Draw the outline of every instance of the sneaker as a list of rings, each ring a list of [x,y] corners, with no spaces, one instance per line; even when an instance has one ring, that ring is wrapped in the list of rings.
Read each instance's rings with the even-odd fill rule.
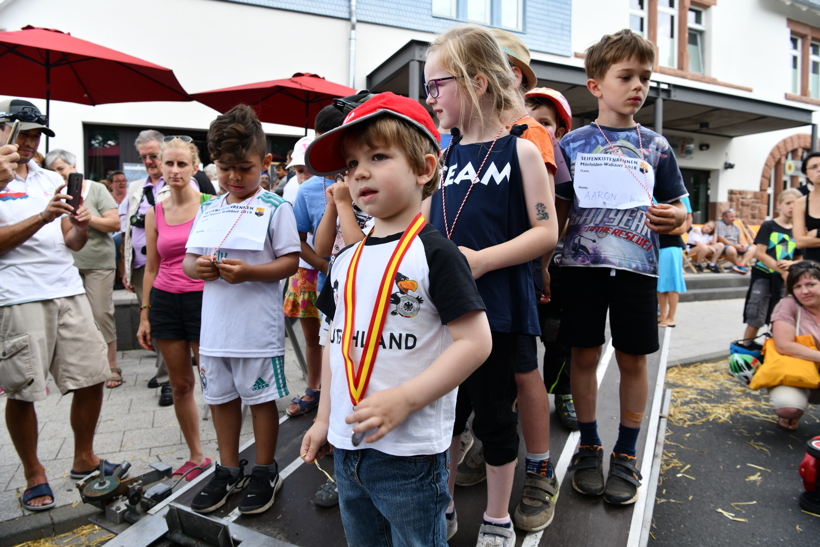
[[[474,445],[474,437],[471,431],[468,426],[461,435],[458,464],[462,464],[465,458],[466,458],[467,454]]]
[[[635,503],[638,497],[638,489],[641,485],[640,480],[642,478],[641,474],[635,465],[637,462],[636,458],[623,454],[617,454],[612,453],[610,460],[610,467],[605,489],[603,495],[606,502],[616,505],[626,505]]]
[[[747,267],[738,265],[733,265],[732,270],[739,274],[743,275],[747,274],[749,270],[748,269]]]
[[[513,517],[516,527],[529,532],[536,532],[544,529],[550,525],[554,517],[555,506],[559,493],[559,485],[555,477],[550,478],[534,473],[527,472],[521,501],[516,508]]]
[[[235,479],[226,468],[216,463],[216,469],[212,478],[208,484],[196,495],[191,504],[191,509],[196,512],[205,514],[210,513],[218,509],[225,504],[227,500],[233,493],[238,492],[245,488],[248,482],[248,477],[244,475],[243,468],[248,463],[247,460],[241,460],[239,466],[239,474]]]
[[[278,472],[278,467],[274,461],[277,470],[272,474],[267,467],[257,466],[254,467],[249,478],[249,485],[247,490],[239,504],[238,509],[241,514],[256,514],[261,513],[267,510],[274,504],[275,494],[281,489],[283,482]]]
[[[469,452],[464,461],[457,466],[456,479],[456,484],[463,487],[469,487],[480,483],[486,480],[486,466],[482,445],[476,449],[475,447]]]
[[[555,402],[555,410],[558,415],[563,426],[571,430],[578,430],[578,421],[574,406],[574,401],[571,394],[565,395],[555,395],[554,404]]]
[[[445,513],[446,524],[447,538],[448,541],[456,534],[458,529],[458,525],[457,516],[455,508],[454,508],[453,512],[449,514]]]
[[[723,271],[717,264],[713,263],[712,264],[708,264],[707,269],[714,273],[723,273]]]
[[[156,376],[154,376],[148,381],[147,386],[150,389],[155,389],[160,386]]]
[[[603,448],[600,446],[579,446],[579,450],[572,458],[568,471],[574,471],[572,482],[573,488],[580,493],[587,495],[601,495],[604,490],[603,463]]]
[[[516,535],[512,527],[508,528],[490,524],[481,524],[476,547],[514,547],[516,542]]]
[[[165,407],[168,406],[172,406],[174,403],[173,395],[171,386],[168,384],[163,384],[161,387],[161,394],[159,400],[159,406]]]
[[[697,264],[695,264],[695,269],[697,273],[703,273],[704,271],[703,265],[699,263]]]
[[[314,504],[321,507],[332,507],[338,505],[339,501],[338,489],[336,483],[335,483],[328,479],[322,487],[318,490],[313,499]]]

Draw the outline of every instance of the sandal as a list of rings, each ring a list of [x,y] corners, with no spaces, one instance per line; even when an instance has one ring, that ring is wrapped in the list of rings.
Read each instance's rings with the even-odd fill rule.
[[[777,427],[785,431],[794,431],[798,429],[799,423],[799,419],[795,419],[779,418],[777,423]]]
[[[290,403],[298,405],[299,409],[297,412],[291,413],[289,408],[286,411],[287,415],[291,417],[295,417],[303,415],[311,411],[319,404],[320,394],[320,390],[314,390],[310,388],[306,388],[305,393],[307,395],[313,397],[313,400],[307,401],[301,398],[294,398]]]
[[[211,467],[212,463],[212,458],[206,458],[202,464],[198,465],[191,461],[187,461],[179,468],[172,473],[172,477],[185,477],[185,480],[189,482],[193,480],[201,474],[205,470]]]
[[[111,376],[106,382],[106,388],[113,389],[121,386],[126,380],[122,377],[122,372],[121,368],[110,368],[110,372],[113,374],[117,374],[117,376]],[[113,381],[115,385],[110,385]]]
[[[23,494],[21,500],[21,505],[26,509],[33,512],[46,511],[56,506],[56,500],[52,491],[48,483],[43,483],[26,489]],[[29,502],[33,499],[48,496],[52,499],[51,503],[38,506],[30,505]]]

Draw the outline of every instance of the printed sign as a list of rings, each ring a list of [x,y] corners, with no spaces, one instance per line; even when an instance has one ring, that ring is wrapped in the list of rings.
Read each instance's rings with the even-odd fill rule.
[[[268,233],[268,229],[271,212],[271,208],[258,206],[258,204],[235,204],[209,209],[202,214],[192,230],[186,245],[187,248],[213,248],[219,245],[222,241],[226,234],[230,233],[225,242],[221,245],[221,249],[248,250],[262,250]]]
[[[654,171],[650,165],[641,159],[609,154],[579,154],[576,158],[574,188],[581,208],[627,209],[651,205],[654,186]]]

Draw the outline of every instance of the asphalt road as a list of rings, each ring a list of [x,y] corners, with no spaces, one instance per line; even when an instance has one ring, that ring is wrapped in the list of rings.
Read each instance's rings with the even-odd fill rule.
[[[777,428],[765,394],[750,390],[724,372],[727,366],[725,361],[718,364],[669,369],[666,386],[673,389],[673,400],[667,434],[661,480],[658,488],[650,546],[688,547],[693,546],[768,546],[781,545],[796,547],[820,545],[820,518],[803,512],[797,501],[804,489],[797,469],[805,453],[806,441],[820,434],[820,413],[814,406],[805,414],[797,431],[788,433]],[[719,509],[747,522],[733,521]]]

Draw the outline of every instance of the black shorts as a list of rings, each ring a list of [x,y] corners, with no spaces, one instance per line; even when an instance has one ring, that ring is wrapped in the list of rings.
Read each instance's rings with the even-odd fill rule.
[[[572,275],[563,275],[564,289],[568,296],[566,304],[563,308],[559,336],[562,341],[571,347],[588,348],[598,347],[604,345],[607,314],[609,310],[613,347],[617,350],[631,355],[646,355],[656,352],[659,348],[657,317],[657,278],[628,271],[594,267],[572,267]]]
[[[518,336],[518,353],[515,365],[515,374],[530,372],[538,368],[537,349],[537,336],[520,334]]]
[[[183,293],[172,293],[155,288],[151,288],[150,299],[151,307],[149,316],[151,328],[152,339],[161,339],[184,340],[198,343],[200,339],[202,304],[202,291]]]

